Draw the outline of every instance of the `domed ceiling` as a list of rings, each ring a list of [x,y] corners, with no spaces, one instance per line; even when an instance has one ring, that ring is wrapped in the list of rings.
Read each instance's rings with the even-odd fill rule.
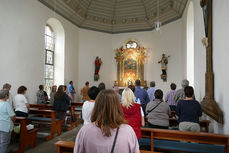
[[[39,0],[39,1],[65,18],[74,24],[81,28],[110,33],[118,33],[140,31],[144,31],[153,30],[157,19],[157,10],[159,10],[159,19],[163,26],[164,25],[171,22],[176,20],[182,17],[183,12],[187,3],[187,0],[127,0]],[[159,1],[159,8],[158,5],[158,1]]]

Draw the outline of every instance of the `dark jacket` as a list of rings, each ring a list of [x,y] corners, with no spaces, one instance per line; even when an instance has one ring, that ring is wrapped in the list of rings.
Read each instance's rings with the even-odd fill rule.
[[[70,103],[70,99],[66,93],[65,93],[60,97],[58,99],[54,98],[54,102],[53,109],[57,111],[67,111],[69,108]]]

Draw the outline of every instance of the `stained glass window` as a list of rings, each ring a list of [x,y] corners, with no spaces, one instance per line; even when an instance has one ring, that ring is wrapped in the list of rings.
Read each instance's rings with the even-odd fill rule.
[[[45,28],[45,77],[45,90],[48,94],[49,95],[51,87],[52,86],[54,85],[54,58],[55,42],[55,35],[52,29],[49,25],[46,25]]]

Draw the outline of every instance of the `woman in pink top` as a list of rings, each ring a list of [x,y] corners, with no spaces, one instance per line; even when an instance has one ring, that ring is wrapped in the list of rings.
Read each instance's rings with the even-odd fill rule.
[[[78,133],[75,142],[74,153],[140,153],[137,138],[133,130],[126,122],[123,115],[123,112],[120,105],[119,98],[116,93],[112,90],[102,90],[99,94],[96,99],[94,108],[92,112],[91,121],[92,123],[83,126]]]

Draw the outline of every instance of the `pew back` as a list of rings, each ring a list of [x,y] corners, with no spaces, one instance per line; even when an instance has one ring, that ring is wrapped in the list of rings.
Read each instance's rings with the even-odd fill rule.
[[[158,147],[153,145],[155,145],[154,141],[157,139],[162,140],[172,140],[178,142],[184,142],[184,143],[188,142],[192,142],[191,145],[195,145],[195,143],[205,144],[209,144],[214,145],[213,148],[216,147],[220,148],[220,146],[215,146],[218,145],[224,146],[225,150],[224,152],[229,153],[229,136],[227,135],[216,134],[200,132],[189,132],[173,130],[156,129],[150,128],[141,128],[142,133],[142,137],[149,138],[151,139],[151,150],[155,150],[153,149]],[[179,150],[179,148],[176,149]]]

